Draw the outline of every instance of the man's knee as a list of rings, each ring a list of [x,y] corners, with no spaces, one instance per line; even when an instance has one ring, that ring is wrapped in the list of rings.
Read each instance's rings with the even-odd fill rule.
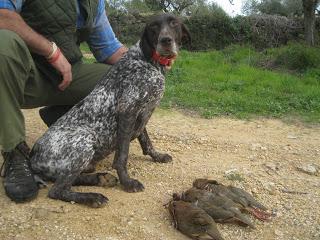
[[[33,65],[33,60],[30,52],[27,46],[20,36],[14,32],[8,30],[0,29],[0,84],[7,81],[11,79],[11,81],[15,79],[24,80],[28,78],[31,69]]]
[[[3,56],[11,57],[16,58],[18,54],[28,55],[30,54],[27,46],[20,36],[16,33],[12,31],[4,29],[0,29],[0,57]]]

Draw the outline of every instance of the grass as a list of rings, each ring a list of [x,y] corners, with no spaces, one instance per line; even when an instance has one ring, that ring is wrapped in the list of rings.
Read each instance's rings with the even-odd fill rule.
[[[87,43],[86,42],[82,42],[84,43],[81,43],[81,47],[80,47],[83,52],[88,52],[89,54],[90,50],[90,49]]]
[[[304,69],[302,73],[301,71],[294,72],[290,69],[282,68],[278,65],[276,71],[264,69],[258,66],[257,62],[269,59],[277,59],[276,50],[271,50],[264,53],[259,53],[249,47],[232,46],[222,51],[198,52],[190,52],[182,51],[179,57],[167,77],[165,94],[161,104],[162,108],[170,108],[172,107],[186,109],[198,112],[202,117],[211,118],[217,116],[231,116],[241,118],[248,118],[260,116],[282,118],[290,118],[293,116],[307,122],[316,123],[320,123],[320,68],[316,67]],[[279,54],[283,54],[284,50],[279,50]]]
[[[233,181],[243,182],[245,179],[238,173],[233,173],[225,176],[228,180]]]
[[[291,74],[286,72],[274,71],[258,68],[252,65],[259,54],[249,48],[240,48],[230,54],[229,50],[197,53],[182,52],[169,74],[167,79],[165,96],[162,102],[163,107],[173,107],[185,108],[197,111],[203,116],[209,118],[216,116],[232,116],[242,118],[249,118],[255,116],[275,117],[284,118],[290,116],[297,116],[302,119],[309,122],[320,122],[320,69],[310,69],[306,73],[298,75]]]

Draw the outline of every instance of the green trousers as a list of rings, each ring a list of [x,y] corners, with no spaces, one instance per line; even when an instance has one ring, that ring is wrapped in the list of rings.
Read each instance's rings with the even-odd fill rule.
[[[16,145],[25,140],[25,128],[24,117],[20,108],[32,108],[44,106],[63,105],[73,105],[75,104],[90,93],[99,79],[108,71],[109,66],[105,64],[85,64],[81,62],[77,63],[72,66],[73,81],[65,91],[61,91],[51,82],[46,79],[37,68],[33,60],[29,50],[25,43],[18,35],[11,31],[0,29],[0,148],[5,151],[9,151],[15,148]]]

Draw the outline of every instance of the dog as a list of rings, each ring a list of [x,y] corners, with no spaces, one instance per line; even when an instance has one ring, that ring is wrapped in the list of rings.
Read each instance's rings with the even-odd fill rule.
[[[55,181],[48,194],[50,198],[87,205],[93,207],[101,207],[109,200],[103,194],[75,192],[71,190],[72,185],[102,185],[111,179],[107,173],[83,174],[83,172],[90,164],[94,164],[114,151],[115,155],[112,167],[116,170],[121,184],[125,191],[130,192],[143,191],[144,187],[139,181],[129,177],[127,170],[127,164],[130,141],[137,138],[142,148],[144,155],[150,155],[153,161],[163,163],[171,161],[172,157],[168,154],[156,152],[146,131],[146,125],[154,110],[158,106],[163,95],[165,84],[165,73],[171,66],[178,53],[179,48],[183,42],[190,42],[190,33],[180,19],[171,14],[162,14],[153,18],[146,26],[139,42],[130,48],[126,54],[107,72],[89,95],[77,104],[48,129],[43,136],[38,139],[32,150],[30,162],[33,172],[45,180]]]

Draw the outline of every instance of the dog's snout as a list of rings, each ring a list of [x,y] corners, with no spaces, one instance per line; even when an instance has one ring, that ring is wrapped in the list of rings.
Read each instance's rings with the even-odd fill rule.
[[[168,46],[172,44],[173,40],[170,36],[165,36],[167,37],[163,37],[160,39],[160,43],[163,45]]]

